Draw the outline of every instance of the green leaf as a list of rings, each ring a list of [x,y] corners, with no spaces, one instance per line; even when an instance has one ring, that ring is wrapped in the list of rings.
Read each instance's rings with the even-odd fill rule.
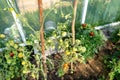
[[[60,77],[64,75],[65,74],[62,68],[60,68],[57,73],[58,73],[59,78]]]

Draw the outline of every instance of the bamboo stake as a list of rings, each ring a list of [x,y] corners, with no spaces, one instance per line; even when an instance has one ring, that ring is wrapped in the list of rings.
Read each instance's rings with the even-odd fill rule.
[[[74,10],[73,14],[72,27],[72,44],[74,48],[75,40],[75,24],[76,14],[78,2],[78,0],[74,0]],[[71,62],[71,73],[73,73],[73,62]]]
[[[78,2],[78,0],[74,0],[74,10],[72,23],[72,40],[73,46],[75,43],[75,25],[76,13]]]
[[[43,11],[42,0],[38,0],[38,5],[39,11],[40,25],[41,25],[40,32],[40,38],[42,46],[42,58],[43,62],[44,76],[44,80],[47,80],[47,71],[46,58],[45,52],[44,41],[44,32],[43,19]]]

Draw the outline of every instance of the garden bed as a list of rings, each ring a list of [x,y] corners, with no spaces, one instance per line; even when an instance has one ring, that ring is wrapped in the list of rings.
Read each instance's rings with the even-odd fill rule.
[[[108,55],[110,55],[111,49],[112,51],[112,46],[114,45],[110,44],[112,42],[107,41],[109,42],[105,42],[107,43],[102,47],[101,48],[99,51],[100,52],[96,54],[92,59],[88,59],[86,63],[85,64],[83,63],[79,63],[74,65],[74,68],[75,72],[74,70],[72,75],[71,72],[66,73],[63,77],[58,77],[56,73],[57,69],[57,65],[60,59],[61,58],[59,54],[52,55],[52,60],[53,58],[55,62],[54,62],[56,65],[56,69],[53,70],[48,72],[48,80],[96,80],[102,77],[103,76],[105,76],[107,79],[108,72],[106,68],[106,65],[104,63],[104,57]]]
[[[86,63],[79,63],[79,62],[76,64],[74,64],[74,70],[72,74],[69,70],[64,76],[60,77],[58,76],[56,71],[58,70],[58,65],[61,58],[61,55],[59,54],[52,54],[51,56],[47,56],[52,59],[53,59],[55,67],[55,69],[49,70],[48,71],[48,79],[46,80],[97,80],[103,77],[104,76],[107,80],[108,76],[109,70],[108,71],[104,62],[104,58],[107,56],[110,56],[111,50],[114,54],[113,50],[114,52],[113,47],[114,47],[112,42],[111,41],[107,41],[104,46],[102,46],[99,50],[99,51],[93,58],[89,59],[88,59]],[[27,80],[37,80],[32,78],[33,77],[28,77]],[[41,80],[43,80],[41,76],[40,79]],[[21,80],[21,78],[16,79],[19,80]]]
[[[106,65],[104,62],[106,60],[104,60],[106,56],[111,56],[111,52],[115,53],[113,52],[115,51],[113,47],[114,47],[113,43],[109,41],[103,43],[101,36],[103,36],[98,33],[102,33],[101,32],[93,30],[93,34],[91,36],[91,29],[88,28],[90,27],[88,24],[87,28],[82,25],[81,28],[82,31],[81,32],[77,34],[77,35],[76,45],[75,43],[74,47],[70,44],[68,43],[71,43],[71,37],[65,37],[70,34],[64,31],[62,32],[61,30],[60,34],[56,34],[55,39],[53,38],[48,37],[46,40],[46,49],[48,49],[52,46],[55,50],[55,46],[54,42],[56,41],[58,42],[60,46],[59,51],[61,48],[64,49],[62,53],[55,54],[49,55],[47,56],[47,60],[49,60],[49,64],[47,61],[47,70],[48,68],[47,76],[48,80],[94,80],[99,79],[104,77],[105,79],[109,78],[108,75],[111,69],[109,70],[107,70]],[[27,47],[22,47],[18,45],[11,40],[7,42],[6,45],[6,46],[10,48],[2,53],[6,52],[5,53],[7,54],[1,54],[4,56],[0,56],[3,58],[4,64],[2,64],[3,66],[6,65],[6,71],[7,69],[9,73],[12,69],[13,73],[13,74],[9,74],[12,76],[14,73],[14,72],[17,68],[18,72],[19,70],[18,75],[23,72],[23,77],[28,80],[37,80],[35,75],[39,75],[40,76],[39,79],[42,80],[45,78],[43,76],[44,72],[42,72],[43,68],[39,67],[38,66],[37,62],[38,60],[40,67],[41,65],[43,66],[41,62],[41,53],[33,55],[33,49],[26,46]],[[37,73],[36,73],[39,68],[42,70],[38,71],[39,73],[40,71],[40,75]],[[16,80],[22,80],[22,78],[20,78]],[[64,71],[65,68],[67,68],[67,71]],[[84,50],[83,44],[86,48]],[[71,67],[71,62],[73,65],[73,67]],[[83,36],[79,36],[78,34],[80,34]],[[15,78],[13,80],[17,78],[15,74]],[[102,44],[104,46],[101,46],[101,42]],[[15,66],[13,69],[12,66],[13,67],[13,65]],[[2,74],[5,76],[6,76],[4,73]],[[40,56],[40,58],[36,57],[39,56]],[[35,46],[36,48],[38,47],[36,46]],[[8,67],[11,66],[11,67],[12,68]],[[54,33],[55,35],[55,32],[53,32]],[[80,39],[82,40],[77,40]],[[64,36],[63,34],[64,32]],[[68,53],[69,51],[69,55]],[[109,59],[108,61],[110,61]],[[60,27],[61,29],[61,26]],[[59,30],[59,27],[58,28]],[[57,30],[56,31],[57,33]],[[59,37],[60,36],[62,37]],[[91,51],[88,51],[89,50]],[[89,55],[86,55],[87,54]],[[34,77],[36,78],[33,78]]]
[[[74,7],[72,4],[68,6],[65,5],[61,6],[63,4],[57,5],[60,7],[55,6],[53,9],[43,10],[41,6],[42,4],[42,0],[38,0],[38,3],[39,11],[35,13],[33,16],[34,18],[31,17],[31,12],[28,16],[28,13],[27,13],[23,15],[18,15],[16,11],[15,12],[16,7],[12,7],[9,5],[14,4],[9,0],[11,2],[5,3],[8,4],[10,8],[8,9],[9,13],[11,13],[14,19],[20,33],[19,33],[25,45],[23,46],[19,46],[23,42],[16,41],[16,38],[10,36],[5,33],[4,34],[0,34],[0,47],[4,49],[0,52],[0,76],[1,80],[120,80],[120,76],[119,78],[120,72],[120,29],[117,29],[112,28],[109,26],[113,26],[118,25],[118,28],[119,28],[119,22],[110,24],[109,25],[94,27],[95,24],[99,25],[110,22],[114,21],[111,17],[109,22],[107,19],[103,14],[98,17],[104,17],[104,18],[97,21],[97,18],[92,18],[90,15],[90,19],[88,22],[89,16],[86,22],[91,24],[87,24],[83,21],[81,25],[79,21],[80,20],[78,15],[81,11],[77,11],[77,5],[80,6],[83,4],[78,1],[80,0],[74,0]],[[23,32],[22,31],[22,26],[23,25],[23,27],[26,31],[26,39]],[[10,35],[12,35],[11,33],[7,31]],[[44,10],[45,14],[42,14]],[[12,32],[16,30],[10,30]],[[38,13],[39,12],[39,16],[38,18]],[[106,15],[108,13],[106,12],[105,12]],[[20,24],[19,21],[23,24]],[[103,11],[104,12],[104,8]]]

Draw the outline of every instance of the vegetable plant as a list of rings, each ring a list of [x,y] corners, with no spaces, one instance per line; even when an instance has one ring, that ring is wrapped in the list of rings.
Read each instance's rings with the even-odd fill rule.
[[[111,72],[108,73],[109,80],[115,80],[113,79],[118,80],[120,79],[119,74],[120,76],[120,29],[118,29],[114,31],[111,37],[111,41],[112,41],[114,45],[113,50],[113,52],[111,52],[111,55],[106,57],[105,60],[105,64],[107,65],[107,69]]]

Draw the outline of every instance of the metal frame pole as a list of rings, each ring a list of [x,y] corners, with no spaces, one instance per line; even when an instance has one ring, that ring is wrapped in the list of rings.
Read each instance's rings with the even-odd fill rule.
[[[89,0],[84,0],[84,4],[83,8],[82,17],[81,24],[84,24],[85,22],[87,11],[88,4]]]

